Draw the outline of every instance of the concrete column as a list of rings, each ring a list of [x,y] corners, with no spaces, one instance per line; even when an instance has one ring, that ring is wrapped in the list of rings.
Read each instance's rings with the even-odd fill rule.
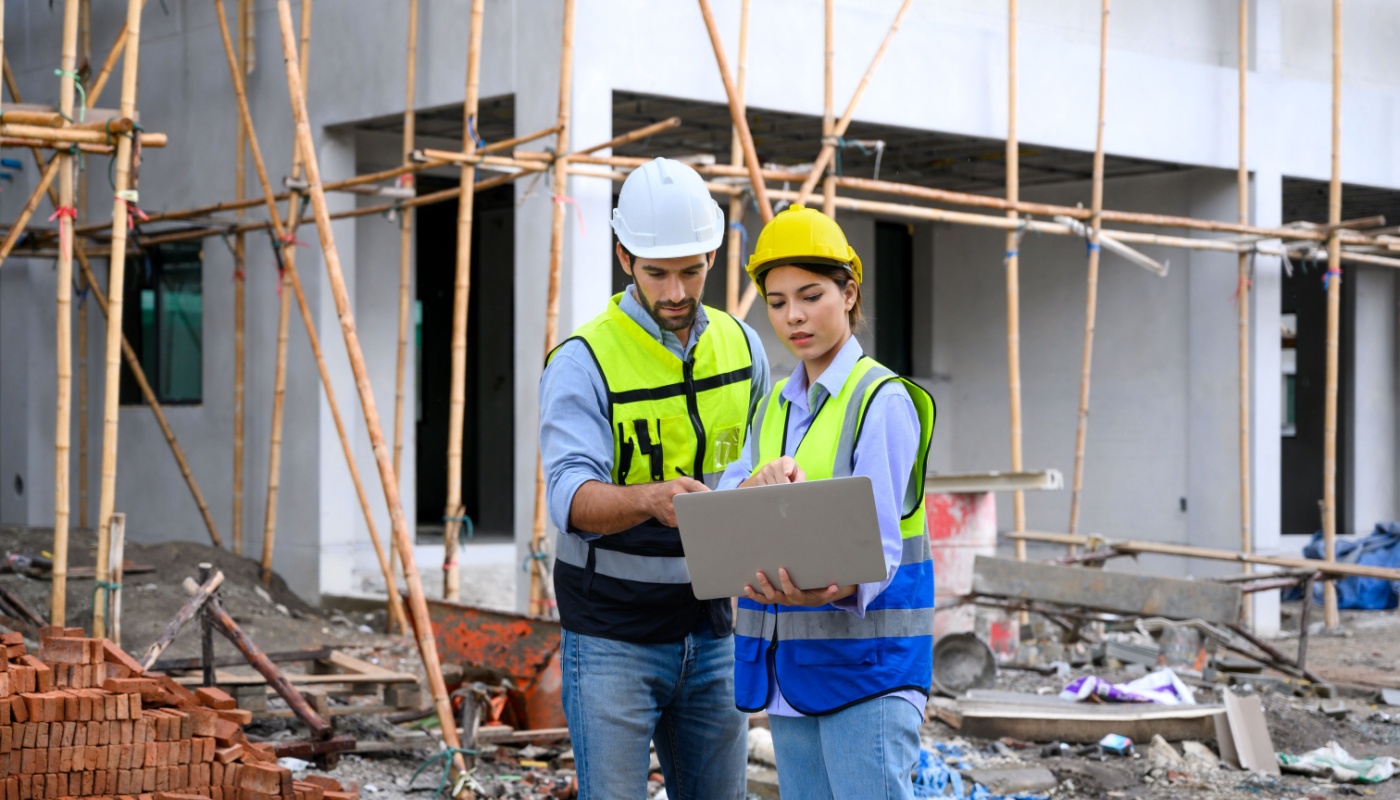
[[[1251,463],[1252,477],[1251,492],[1254,551],[1263,554],[1279,554],[1281,542],[1281,455],[1282,395],[1280,322],[1283,267],[1281,260],[1274,257],[1256,256],[1251,294]],[[1255,225],[1278,225],[1282,223],[1282,176],[1276,171],[1255,171],[1251,205]],[[1266,636],[1279,631],[1279,592],[1264,592],[1252,595],[1252,614],[1256,632]]]
[[[14,422],[0,427],[0,525],[52,525],[53,516],[53,486],[54,374],[53,299],[55,287],[53,273],[46,262],[16,259],[0,270],[0,387],[0,417]],[[76,488],[72,494],[76,503]]]
[[[1350,483],[1353,533],[1367,535],[1375,523],[1396,518],[1396,470],[1394,462],[1397,424],[1396,394],[1396,285],[1394,272],[1386,268],[1354,266],[1347,270],[1347,278],[1356,282],[1354,328],[1354,366],[1352,377],[1351,408],[1347,410],[1353,429],[1353,459]]]

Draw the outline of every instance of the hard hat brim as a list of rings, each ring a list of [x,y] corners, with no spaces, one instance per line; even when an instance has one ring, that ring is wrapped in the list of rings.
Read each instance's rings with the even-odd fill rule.
[[[751,278],[756,280],[772,269],[783,266],[800,266],[807,264],[842,267],[852,274],[852,278],[857,278],[851,263],[847,261],[807,255],[776,259],[762,263],[754,268],[750,273]]]

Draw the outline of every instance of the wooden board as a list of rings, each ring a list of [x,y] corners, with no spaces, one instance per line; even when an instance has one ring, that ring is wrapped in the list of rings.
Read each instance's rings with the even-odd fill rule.
[[[1215,737],[1215,717],[1225,711],[1222,705],[1167,706],[1152,704],[1105,704],[1068,702],[1055,697],[992,691],[973,691],[957,704],[961,720],[960,735],[994,740],[1006,736],[1029,741],[1060,741],[1070,743],[1096,743],[1111,732],[1124,735],[1136,742],[1146,743],[1156,733],[1170,741],[1190,740],[1207,741]]]
[[[1167,578],[1078,567],[1017,561],[978,555],[974,564],[973,594],[978,595],[1045,602],[1139,616],[1156,616],[1171,619],[1199,619],[1218,624],[1238,623],[1242,604],[1242,593],[1238,587],[1209,582]]]
[[[319,662],[329,668],[341,671],[312,674],[286,672],[286,677],[294,686],[313,685],[417,683],[419,678],[411,674],[392,671],[333,650],[330,657]],[[245,686],[265,684],[266,680],[259,674],[244,675],[215,670],[215,683],[221,686]],[[194,674],[174,679],[182,685],[199,685],[202,681],[201,675]]]

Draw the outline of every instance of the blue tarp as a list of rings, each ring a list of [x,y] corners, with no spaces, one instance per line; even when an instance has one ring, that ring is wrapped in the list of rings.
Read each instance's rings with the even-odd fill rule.
[[[1361,565],[1400,569],[1400,522],[1377,523],[1372,533],[1363,540],[1338,540],[1336,544],[1336,561]],[[1336,582],[1339,608],[1375,610],[1395,609],[1400,604],[1400,581],[1361,577],[1347,577]],[[1321,560],[1325,557],[1323,534],[1319,530],[1303,550],[1305,558]],[[1322,585],[1314,585],[1313,598],[1315,603],[1322,604]],[[1301,594],[1295,590],[1290,599],[1299,599]]]

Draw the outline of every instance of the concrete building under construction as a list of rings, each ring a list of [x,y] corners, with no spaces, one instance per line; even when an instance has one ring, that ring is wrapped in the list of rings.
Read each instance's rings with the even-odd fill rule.
[[[1400,516],[1400,300],[1387,225],[1400,222],[1400,53],[1393,45],[1400,7],[1386,0],[1349,0],[1341,29],[1340,219],[1357,225],[1329,228],[1334,52],[1331,4],[1318,0],[1244,0],[1245,29],[1235,3],[1118,1],[1107,40],[1101,170],[1095,166],[1102,16],[1092,0],[1025,0],[1017,18],[1016,123],[1020,201],[1088,208],[1098,172],[1104,209],[1239,223],[1241,42],[1245,43],[1247,220],[1273,236],[1101,222],[1134,250],[1169,269],[1164,277],[1105,248],[1098,277],[1093,368],[1078,533],[1238,550],[1246,496],[1250,550],[1291,556],[1322,523],[1327,465],[1334,464],[1336,532],[1351,535]],[[140,36],[139,126],[169,141],[140,151],[138,215],[129,237],[122,325],[207,505],[208,523],[129,369],[122,377],[114,503],[134,540],[208,540],[210,524],[256,558],[275,511],[274,566],[306,596],[382,592],[384,584],[306,334],[292,302],[274,502],[269,501],[283,280],[276,251],[295,246],[302,289],[380,534],[392,528],[314,224],[286,236],[243,228],[267,218],[253,165],[241,156],[240,114],[213,2],[171,0],[146,7]],[[922,383],[939,403],[930,470],[942,474],[1011,471],[1006,224],[980,226],[937,215],[957,207],[917,188],[1006,197],[1010,77],[1006,4],[954,0],[835,2],[833,85],[824,92],[824,4],[811,0],[754,3],[741,55],[741,0],[712,2],[730,73],[743,62],[742,99],[766,187],[780,202],[801,185],[824,142],[837,146],[829,175],[915,187],[896,199],[854,181],[839,184],[838,218],[866,265],[866,351]],[[477,178],[519,177],[474,195],[460,487],[448,487],[453,297],[459,214],[457,197],[412,208],[409,354],[405,362],[399,486],[426,573],[438,574],[444,511],[458,492],[474,538],[515,546],[501,573],[524,610],[536,503],[537,389],[545,351],[552,227],[564,213],[557,339],[596,314],[624,284],[608,227],[624,156],[693,158],[698,166],[732,164],[732,108],[697,4],[576,0],[567,124],[568,153],[677,116],[680,124],[578,159],[560,192],[548,167],[557,133],[478,165]],[[321,179],[329,183],[405,164],[405,80],[412,69],[413,148],[460,152],[559,126],[563,17],[560,2],[491,0],[485,4],[475,116],[465,112],[469,0],[422,0],[414,60],[402,3],[317,4],[306,64],[306,101]],[[1025,530],[1065,532],[1070,514],[1084,359],[1086,252],[1084,237],[1054,235],[1054,214],[1025,212],[1017,222],[1022,470],[1063,472],[1064,490],[1026,493]],[[47,199],[0,267],[0,525],[45,527],[55,524],[55,302],[62,246]],[[406,201],[459,186],[460,167],[445,162],[326,198],[373,395],[392,443],[400,324],[399,255]],[[225,0],[241,53],[248,106],[276,193],[293,174],[294,131],[275,2]],[[70,525],[96,527],[102,478],[104,319],[80,275],[72,298],[75,352]],[[59,106],[62,4],[5,0],[4,55],[13,82],[0,107]],[[84,153],[78,227],[102,285],[110,255],[115,158]],[[728,251],[749,245],[763,224],[742,169],[706,173],[743,213],[706,286],[710,305],[729,306]],[[1335,460],[1327,448],[1328,237],[1353,254],[1340,263]],[[88,91],[124,21],[124,3],[93,3],[76,64]],[[7,148],[0,220],[15,221],[43,173],[25,148]],[[1172,575],[1212,575],[1238,567],[1163,555],[1118,568]],[[757,309],[747,319],[766,339],[776,377],[795,365]],[[248,209],[161,217],[235,199],[237,166],[244,163]],[[1241,440],[1240,304],[1247,313],[1247,439]],[[838,120],[853,94],[861,95],[848,129],[837,135],[824,119],[832,95]],[[1255,598],[1256,626],[1277,628],[1277,594]],[[857,89],[898,13],[903,19],[863,92]],[[998,528],[1016,525],[1012,494],[998,494]],[[117,108],[115,80],[95,108]],[[1192,250],[1171,236],[1224,243]],[[1276,229],[1297,221],[1300,246]],[[241,456],[235,458],[236,418],[243,414]]]

